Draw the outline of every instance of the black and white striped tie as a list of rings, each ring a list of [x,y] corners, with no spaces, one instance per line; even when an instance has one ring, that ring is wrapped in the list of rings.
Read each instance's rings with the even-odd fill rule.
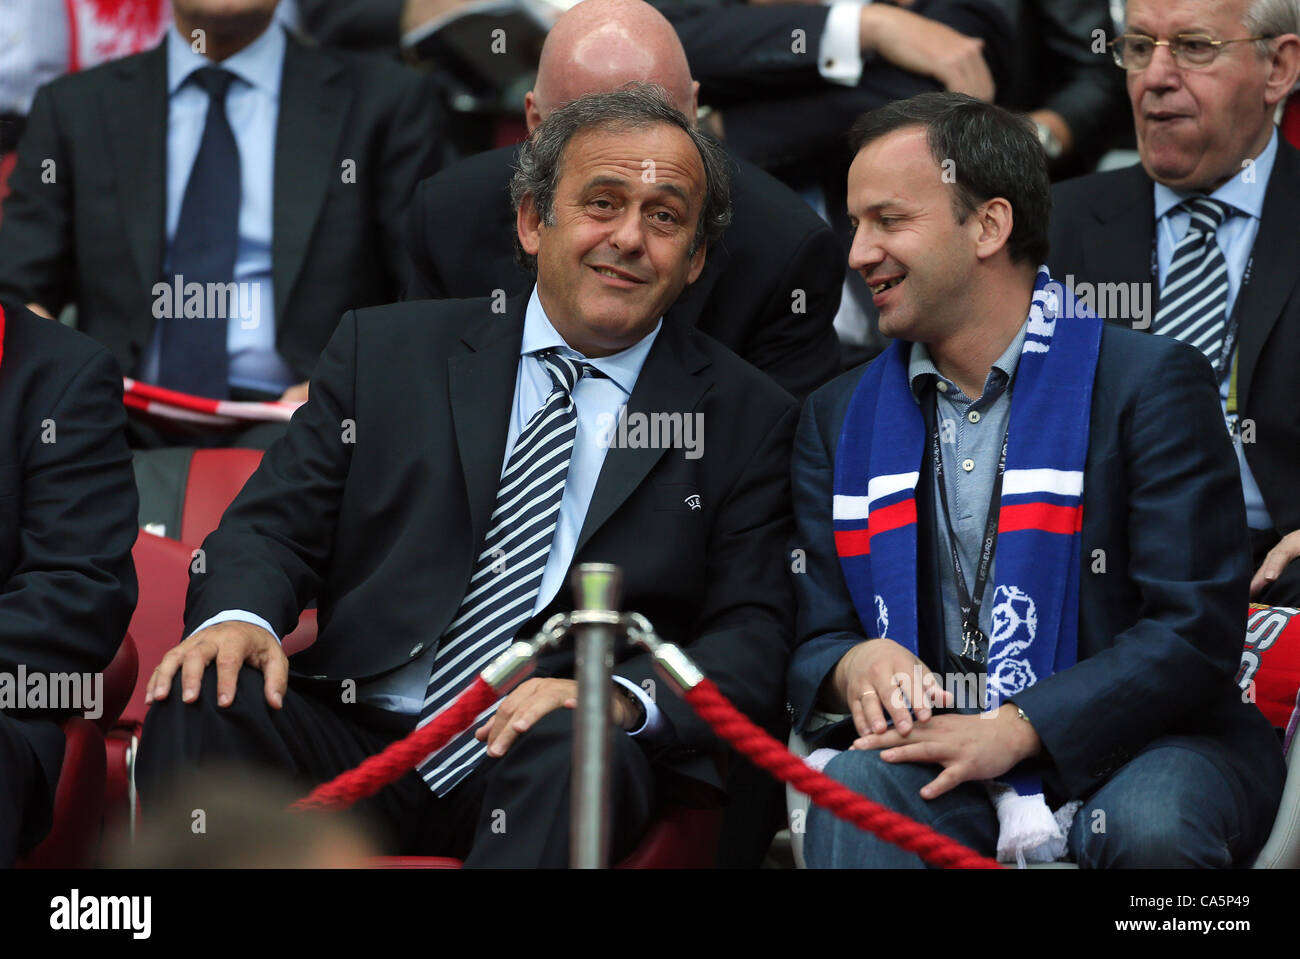
[[[519,627],[532,616],[558,519],[577,429],[577,418],[571,392],[582,376],[603,376],[592,366],[549,351],[536,355],[552,377],[552,392],[519,434],[501,478],[494,510],[465,595],[437,650],[418,726],[423,726],[460,695],[487,664],[511,644]],[[482,759],[487,745],[474,738],[474,730],[495,711],[495,704],[479,715],[471,726],[421,762],[418,773],[438,796],[446,795]]]
[[[1161,295],[1155,326],[1156,333],[1170,336],[1194,346],[1206,355],[1220,375],[1219,363],[1226,326],[1226,309],[1229,286],[1227,261],[1217,242],[1216,232],[1233,209],[1226,204],[1206,197],[1196,197],[1182,203],[1191,215],[1190,226],[1174,250]]]

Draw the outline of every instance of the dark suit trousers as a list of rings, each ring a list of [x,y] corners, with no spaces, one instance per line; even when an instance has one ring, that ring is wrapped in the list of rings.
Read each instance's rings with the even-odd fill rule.
[[[52,810],[52,799],[47,793],[43,772],[33,748],[21,731],[17,722],[0,713],[0,869],[12,868],[19,855],[38,842],[48,832]]]
[[[198,765],[217,764],[256,767],[291,777],[305,792],[355,766],[414,728],[415,718],[358,705],[331,702],[290,687],[278,712],[266,705],[261,672],[247,667],[241,670],[234,702],[224,709],[216,705],[216,670],[207,669],[195,704],[182,703],[179,672],[167,698],[152,705],[146,723],[136,775],[144,814],[163,796],[175,778]],[[355,807],[386,832],[386,851],[396,854],[449,856],[465,860],[466,867],[564,867],[568,861],[573,712],[563,709],[552,712],[516,741],[502,758],[487,758],[447,796],[439,799],[413,771]],[[655,784],[648,757],[633,739],[616,731],[611,754],[611,845],[614,862],[631,851],[648,825],[654,808]]]

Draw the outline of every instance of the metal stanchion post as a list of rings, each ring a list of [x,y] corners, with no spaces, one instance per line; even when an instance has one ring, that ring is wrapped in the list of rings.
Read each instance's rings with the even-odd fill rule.
[[[576,868],[606,868],[609,862],[609,773],[611,742],[611,678],[616,628],[607,622],[582,622],[582,610],[603,613],[617,623],[617,609],[621,599],[621,570],[613,564],[581,564],[573,573],[572,584],[575,594],[576,677],[578,684],[578,701],[574,724],[574,743],[572,776],[570,866]]]

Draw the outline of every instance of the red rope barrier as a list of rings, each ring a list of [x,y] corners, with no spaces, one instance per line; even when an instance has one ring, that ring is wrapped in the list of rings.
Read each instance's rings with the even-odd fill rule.
[[[946,868],[1001,868],[996,861],[983,857],[958,842],[858,794],[810,767],[740,713],[707,678],[683,696],[703,718],[739,751],[776,778],[790,784],[839,817],[934,864]],[[497,693],[478,676],[459,698],[427,725],[416,730],[354,768],[315,788],[308,796],[295,802],[291,808],[305,810],[331,807],[346,808],[401,777],[427,755],[442,747],[497,699]]]
[[[476,677],[473,683],[450,705],[425,726],[415,730],[406,737],[393,743],[358,766],[317,787],[306,797],[295,802],[290,808],[304,810],[332,807],[346,808],[371,795],[408,772],[426,756],[440,748],[472,723],[476,716],[498,699],[497,692],[480,677]]]
[[[940,867],[949,868],[1002,868],[996,861],[982,856],[965,846],[907,817],[870,800],[810,767],[738,711],[707,678],[683,696],[707,722],[739,751],[775,777],[791,785],[837,816]]]

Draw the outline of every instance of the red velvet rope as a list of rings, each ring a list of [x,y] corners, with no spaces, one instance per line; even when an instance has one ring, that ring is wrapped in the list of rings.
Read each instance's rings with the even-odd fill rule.
[[[1002,868],[996,861],[982,856],[965,846],[903,815],[870,800],[810,767],[740,713],[707,678],[683,695],[700,716],[740,752],[775,777],[791,785],[837,816],[885,840],[919,856],[931,864],[946,868]]]
[[[741,714],[707,678],[683,696],[716,733],[773,776],[809,795],[813,801],[845,820],[942,868],[1001,868],[998,863],[933,830],[864,797],[811,768]],[[354,768],[315,788],[310,795],[292,804],[294,809],[346,808],[401,777],[427,755],[445,745],[497,699],[497,693],[478,676],[460,697],[430,722]]]
[[[298,810],[320,809],[328,807],[345,808],[371,795],[408,772],[429,754],[440,748],[472,723],[476,716],[498,699],[497,692],[480,677],[476,677],[470,687],[429,723],[390,745],[358,766],[317,787],[306,797],[295,802],[291,808]]]

